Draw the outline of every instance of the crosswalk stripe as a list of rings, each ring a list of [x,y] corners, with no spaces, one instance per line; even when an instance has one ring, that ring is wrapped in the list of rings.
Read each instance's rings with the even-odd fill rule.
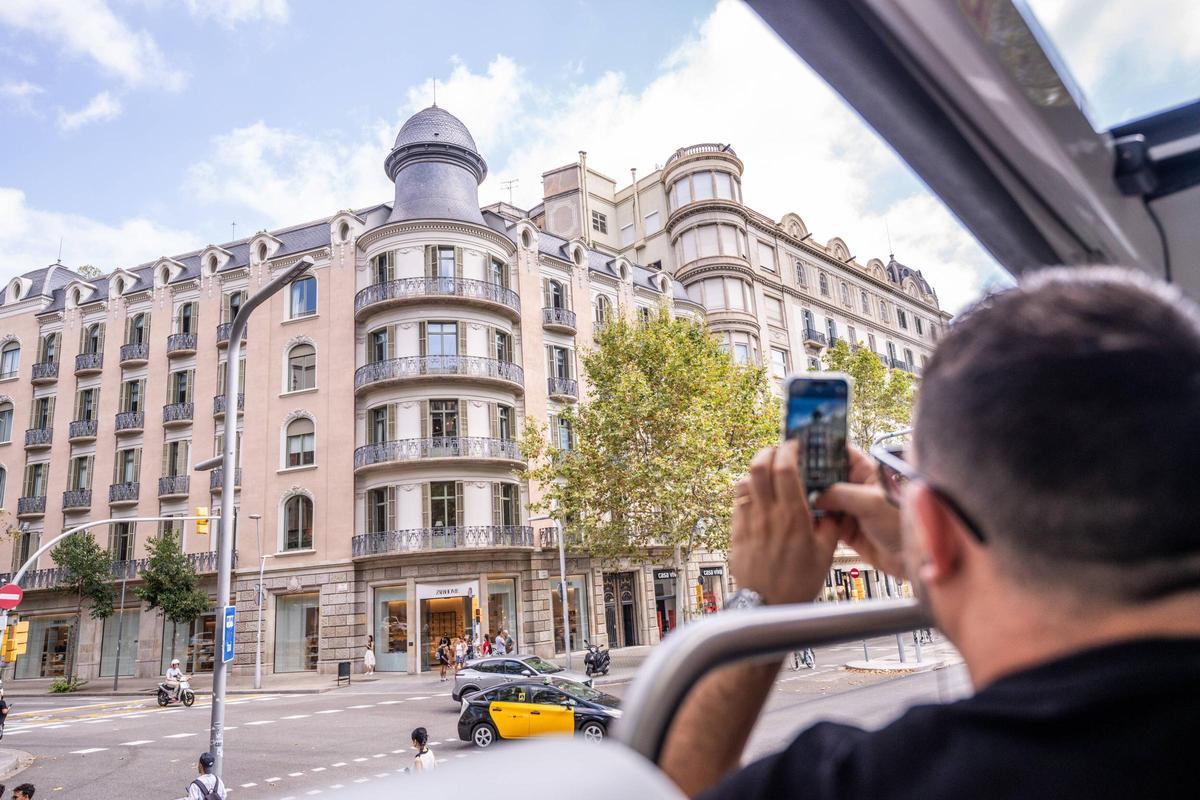
[[[182,733],[172,734],[164,737],[164,738],[173,739],[192,737],[198,734],[188,732],[186,733]]]
[[[121,744],[121,746],[137,746],[145,744],[151,743],[155,740],[135,740],[127,742]]]
[[[96,748],[90,748],[73,751],[72,750],[72,754],[79,754],[84,755],[99,752],[105,751],[109,748],[101,747]]]

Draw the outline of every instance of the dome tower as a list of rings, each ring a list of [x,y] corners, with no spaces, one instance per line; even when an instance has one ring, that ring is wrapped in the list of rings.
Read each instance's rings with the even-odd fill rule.
[[[453,115],[435,105],[422,110],[405,122],[385,163],[386,174],[395,183],[395,201],[388,222],[422,219],[447,219],[484,225],[479,206],[478,186],[487,175],[487,167],[465,125]]]

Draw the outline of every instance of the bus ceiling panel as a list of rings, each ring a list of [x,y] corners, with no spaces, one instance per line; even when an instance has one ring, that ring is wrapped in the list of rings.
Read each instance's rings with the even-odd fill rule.
[[[1200,301],[1200,247],[1200,184],[1190,188],[1147,202],[1161,222],[1170,257],[1171,279],[1184,293],[1196,300]]]
[[[1114,155],[1106,137],[1093,131],[1031,29],[1010,0],[991,0],[970,4],[928,1],[897,4],[888,0],[748,0],[755,11],[893,147],[1003,266],[1014,272],[1053,264],[1126,263],[1163,275],[1161,250],[1156,231],[1139,199],[1121,196],[1113,178]]]

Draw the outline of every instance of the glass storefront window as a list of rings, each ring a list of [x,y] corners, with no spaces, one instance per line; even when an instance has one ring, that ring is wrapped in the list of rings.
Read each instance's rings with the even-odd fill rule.
[[[677,627],[676,569],[654,569],[654,577],[656,612],[656,617],[661,637]]]
[[[408,618],[407,593],[405,588],[388,588],[375,590],[375,652],[378,670],[403,672],[407,671],[408,637]]]
[[[319,594],[314,593],[277,597],[276,613],[274,672],[284,672],[313,671],[317,670],[319,638]]]
[[[701,567],[700,574],[700,585],[702,597],[701,613],[714,613],[723,607],[725,598],[724,567]]]
[[[445,597],[421,599],[420,606],[422,633],[422,670],[436,668],[435,653],[443,636],[451,640],[465,635],[471,610],[472,598],[467,596],[459,595]]]
[[[209,611],[187,624],[178,624],[164,619],[163,647],[160,663],[160,671],[164,673],[173,659],[177,658],[181,660],[180,668],[188,674],[213,671],[216,623],[215,611]]]
[[[133,676],[137,658],[138,629],[140,614],[138,609],[131,610],[127,609],[123,611],[116,611],[104,620],[101,651],[100,672],[101,677],[113,676],[117,666],[118,634],[120,637],[119,672],[120,676]]]
[[[584,642],[590,638],[586,584],[586,579],[581,576],[567,576],[567,612],[572,650],[581,650],[584,646]],[[563,628],[560,580],[552,579],[550,583],[555,653],[562,653],[565,649]]]
[[[516,579],[493,579],[488,581],[488,618],[489,628],[487,632],[493,640],[501,630],[507,630],[514,643],[514,649],[519,651],[520,647],[519,627],[517,623],[516,606]]]
[[[16,678],[65,677],[67,652],[72,645],[74,620],[70,618],[41,617],[30,619],[26,654],[18,656],[14,674]]]

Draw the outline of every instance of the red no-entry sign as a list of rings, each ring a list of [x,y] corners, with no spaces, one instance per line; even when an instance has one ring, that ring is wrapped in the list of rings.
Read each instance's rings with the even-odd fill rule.
[[[860,572],[858,568],[851,568],[849,574],[852,579],[858,579],[860,576]],[[0,600],[4,596],[0,593]],[[0,590],[1,593],[4,590]]]
[[[18,585],[11,582],[0,587],[0,609],[7,610],[13,610],[18,606],[23,597],[23,589]]]

